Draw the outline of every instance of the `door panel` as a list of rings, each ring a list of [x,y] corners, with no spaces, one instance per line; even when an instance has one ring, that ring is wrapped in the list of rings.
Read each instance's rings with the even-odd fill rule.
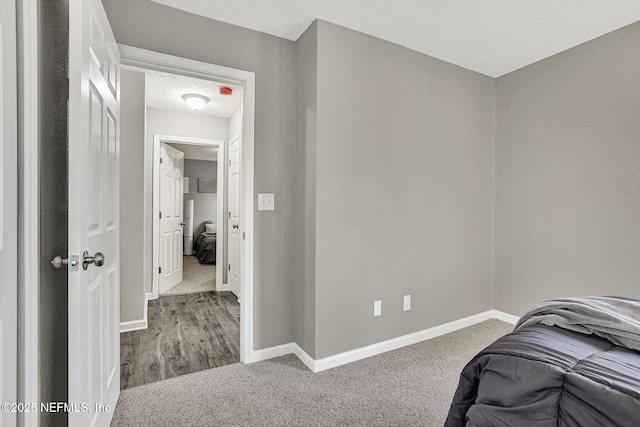
[[[160,187],[159,192],[160,198],[159,203],[161,216],[160,221],[160,268],[159,293],[162,294],[182,282],[183,276],[182,250],[183,240],[183,185],[184,153],[165,143],[160,143]]]
[[[229,214],[228,229],[229,243],[228,278],[229,290],[237,296],[239,301],[241,297],[240,288],[240,236],[239,225],[240,221],[239,214],[239,208],[240,170],[239,166],[240,152],[240,147],[239,138],[234,138],[229,145],[229,185],[228,190]]]
[[[79,265],[69,268],[69,402],[79,405],[86,404],[88,411],[70,411],[68,417],[70,426],[86,426],[109,425],[119,394],[119,219],[119,53],[100,0],[70,0],[69,5],[70,21],[69,76],[69,255],[79,256]],[[102,252],[105,262],[88,263],[85,270],[82,264],[84,251],[91,257]]]

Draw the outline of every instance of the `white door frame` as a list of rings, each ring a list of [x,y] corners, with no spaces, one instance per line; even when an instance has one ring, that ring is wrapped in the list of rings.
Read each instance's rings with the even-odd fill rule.
[[[178,57],[124,45],[119,45],[122,64],[229,84],[241,86],[243,90],[243,118],[242,133],[243,155],[241,159],[241,182],[240,231],[245,236],[241,241],[241,292],[243,296],[243,301],[240,308],[240,362],[249,363],[255,361],[253,346],[253,281],[254,260],[253,251],[254,221],[254,131],[255,109],[255,73]]]
[[[220,140],[214,140],[153,134],[153,192],[152,215],[153,221],[152,230],[152,256],[153,272],[159,272],[159,250],[160,244],[159,233],[159,213],[160,209],[159,202],[159,182],[160,176],[159,171],[160,149],[160,143],[171,143],[218,147],[218,159],[222,159],[222,163],[218,160],[217,175],[217,192],[218,202],[220,202],[220,197],[224,188],[224,168],[225,142]],[[152,291],[149,299],[157,299],[159,296],[159,274],[152,274]],[[222,276],[223,268],[218,268],[220,263],[216,262],[216,290],[222,290]],[[224,246],[224,235],[219,235],[216,239],[216,261],[218,258],[218,254],[222,254]],[[223,203],[217,203],[217,219],[224,218],[223,209]],[[224,256],[220,259],[227,259]]]
[[[22,190],[23,228],[23,249],[21,253],[24,275],[22,281],[24,288],[24,296],[22,302],[24,329],[24,350],[18,362],[24,386],[24,394],[18,398],[19,401],[40,404],[39,352],[39,307],[40,303],[39,274],[40,263],[39,206],[39,178],[39,95],[38,52],[39,48],[38,37],[38,0],[23,0],[22,5],[22,27],[23,47],[22,94],[23,134],[22,140],[23,148],[23,155],[21,160],[23,184]],[[39,426],[39,413],[35,411],[22,414],[25,427]]]
[[[17,176],[19,172],[18,159],[18,122],[17,65],[16,27],[17,23],[16,2],[1,2],[0,7],[0,138],[0,211],[0,267],[3,276],[0,288],[2,295],[0,302],[0,399],[4,409],[5,403],[18,402],[18,356],[17,349],[19,340],[18,333],[18,287],[17,283],[18,273],[18,191]],[[0,413],[0,426],[16,424],[17,414],[3,409]]]

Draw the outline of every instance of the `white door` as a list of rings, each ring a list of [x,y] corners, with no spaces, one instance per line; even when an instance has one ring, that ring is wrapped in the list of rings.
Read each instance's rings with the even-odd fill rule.
[[[70,263],[68,279],[69,293],[69,336],[69,401],[78,409],[68,412],[69,426],[109,426],[119,394],[120,355],[119,336],[119,115],[120,57],[116,43],[100,0],[69,0],[69,183],[68,246]]]
[[[240,292],[240,250],[239,211],[240,167],[239,169],[240,149],[239,138],[236,138],[229,143],[229,167],[228,196],[229,210],[228,233],[229,239],[228,248],[229,252],[228,265],[228,280],[229,290],[237,296],[239,302],[241,297]]]
[[[0,403],[15,403],[17,394],[16,382],[17,378],[17,265],[17,192],[17,117],[16,79],[15,12],[15,2],[3,1],[0,5],[0,159],[0,270],[1,274],[0,285]],[[0,416],[0,427],[16,426],[16,414],[9,411],[1,411]]]
[[[169,290],[181,282],[183,278],[183,228],[184,224],[183,213],[183,181],[184,153],[164,143],[160,143],[160,168],[159,191],[160,221],[159,276],[159,293],[161,294]]]

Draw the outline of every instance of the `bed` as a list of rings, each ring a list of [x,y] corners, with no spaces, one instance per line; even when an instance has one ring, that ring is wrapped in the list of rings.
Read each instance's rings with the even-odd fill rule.
[[[211,221],[205,221],[205,229],[196,239],[195,243],[196,251],[196,255],[200,264],[216,264],[216,239],[217,231],[215,222]]]
[[[626,298],[601,297],[553,299],[539,304],[521,318],[513,332],[499,339],[476,355],[464,368],[445,423],[447,427],[463,426],[640,426],[640,301]]]

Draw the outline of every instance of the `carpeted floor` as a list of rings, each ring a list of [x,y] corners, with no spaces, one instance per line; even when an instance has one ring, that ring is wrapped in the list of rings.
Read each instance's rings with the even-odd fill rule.
[[[309,371],[293,354],[249,365],[235,364],[191,374],[122,391],[115,412],[112,426],[400,426],[442,426],[462,368],[476,353],[499,337],[511,331],[512,325],[496,320],[490,320],[447,335],[315,374]]]
[[[183,256],[183,281],[166,292],[160,295],[161,297],[215,291],[216,269],[216,264],[199,264],[197,257],[193,256]]]

